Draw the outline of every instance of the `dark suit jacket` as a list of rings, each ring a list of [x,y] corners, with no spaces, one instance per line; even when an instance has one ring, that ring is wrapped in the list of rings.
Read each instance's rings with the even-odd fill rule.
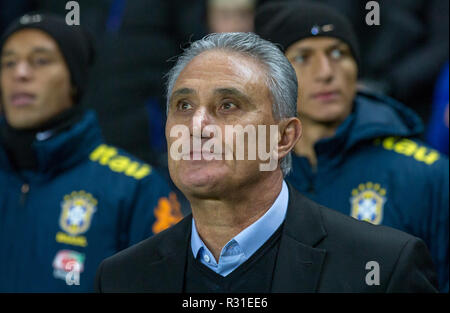
[[[289,186],[289,202],[273,278],[272,292],[437,292],[437,284],[436,275],[427,248],[421,240],[405,233],[388,227],[374,225],[357,220],[319,205],[309,200]],[[192,215],[189,215],[176,225],[117,254],[103,261],[97,272],[95,289],[99,292],[137,292],[178,293],[183,291],[185,265],[190,247],[190,240]],[[370,266],[366,270],[366,264],[373,260],[379,264],[379,284],[367,285],[366,278],[376,283],[376,268]]]

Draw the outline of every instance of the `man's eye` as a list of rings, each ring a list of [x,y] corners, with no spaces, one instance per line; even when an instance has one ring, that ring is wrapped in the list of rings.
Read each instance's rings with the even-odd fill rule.
[[[233,109],[237,107],[234,103],[230,102],[226,102],[221,105],[221,109],[225,110],[229,110]]]
[[[306,61],[306,57],[302,55],[297,55],[299,56],[295,56],[293,59],[294,62],[298,64],[301,64],[305,62]]]
[[[330,55],[332,58],[337,60],[338,59],[342,58],[343,54],[343,52],[339,49],[333,49],[330,54]]]
[[[50,63],[51,61],[50,59],[46,58],[36,58],[32,60],[33,64],[33,65],[40,66],[46,65]]]
[[[178,104],[178,109],[182,111],[184,111],[188,110],[192,108],[192,105],[186,102],[181,102],[179,103]]]
[[[1,64],[1,68],[5,69],[8,68],[12,68],[16,63],[15,61],[9,60],[4,60],[6,61],[2,61]]]

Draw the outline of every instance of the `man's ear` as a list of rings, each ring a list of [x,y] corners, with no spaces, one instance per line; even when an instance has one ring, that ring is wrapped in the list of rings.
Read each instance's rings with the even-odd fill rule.
[[[280,122],[279,130],[278,147],[278,159],[284,158],[295,146],[298,141],[301,137],[302,133],[302,127],[301,123],[299,119],[295,117],[291,117]]]

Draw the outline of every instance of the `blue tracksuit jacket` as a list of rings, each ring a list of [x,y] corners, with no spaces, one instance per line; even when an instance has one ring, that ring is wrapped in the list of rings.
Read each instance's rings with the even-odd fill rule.
[[[333,137],[323,139],[316,143],[315,148],[318,162],[316,168],[312,168],[306,158],[293,156],[293,172],[286,178],[292,185],[311,199],[323,205],[359,219],[396,228],[421,238],[427,243],[437,270],[441,291],[449,291],[449,159],[416,138],[423,130],[422,123],[417,115],[407,107],[389,98],[366,93],[359,93],[355,99],[353,112],[341,125]]]
[[[102,139],[95,112],[87,111],[81,121],[74,125],[70,130],[40,141],[36,140],[33,145],[39,164],[37,171],[19,173],[13,170],[2,146],[0,144],[0,292],[93,292],[94,277],[98,266],[103,259],[176,223],[181,217],[177,202],[166,183],[150,166],[138,160],[121,150],[105,144]]]

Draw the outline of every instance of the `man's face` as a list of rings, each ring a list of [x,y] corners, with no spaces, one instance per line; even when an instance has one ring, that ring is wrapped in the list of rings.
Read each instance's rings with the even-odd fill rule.
[[[9,124],[15,129],[32,129],[40,126],[53,117],[72,106],[71,86],[70,75],[68,68],[56,42],[48,35],[40,30],[32,29],[25,29],[15,33],[8,38],[1,52],[1,93],[5,116]]]
[[[309,38],[301,40],[289,46],[286,52],[286,56],[293,66],[296,72],[299,84],[298,105],[298,112],[302,118],[311,120],[318,123],[339,124],[351,113],[353,99],[356,91],[357,73],[357,66],[348,45],[338,39],[329,37],[319,37],[317,38]]]
[[[170,137],[171,129],[177,125],[184,125],[189,128],[190,136],[189,141],[191,152],[189,160],[176,160],[169,154],[168,164],[171,178],[180,190],[187,195],[194,195],[223,196],[223,192],[256,181],[269,172],[261,172],[259,168],[260,160],[249,160],[246,152],[243,160],[236,160],[236,148],[233,146],[233,160],[226,160],[224,155],[225,151],[229,151],[225,142],[225,125],[240,125],[244,128],[248,125],[252,125],[257,129],[258,125],[276,125],[272,113],[271,95],[265,83],[265,74],[260,64],[248,57],[223,51],[213,50],[201,54],[194,58],[184,69],[178,77],[169,100],[169,107],[166,128],[166,135],[169,151],[171,146],[178,137]],[[207,126],[217,125],[222,134],[221,138],[214,136],[220,143],[223,152],[221,160],[205,160],[205,150],[201,160],[193,160],[193,145],[194,129],[203,129]],[[202,147],[211,137],[201,136]],[[245,151],[247,151],[249,137],[245,136]],[[270,147],[265,147],[269,151]]]

